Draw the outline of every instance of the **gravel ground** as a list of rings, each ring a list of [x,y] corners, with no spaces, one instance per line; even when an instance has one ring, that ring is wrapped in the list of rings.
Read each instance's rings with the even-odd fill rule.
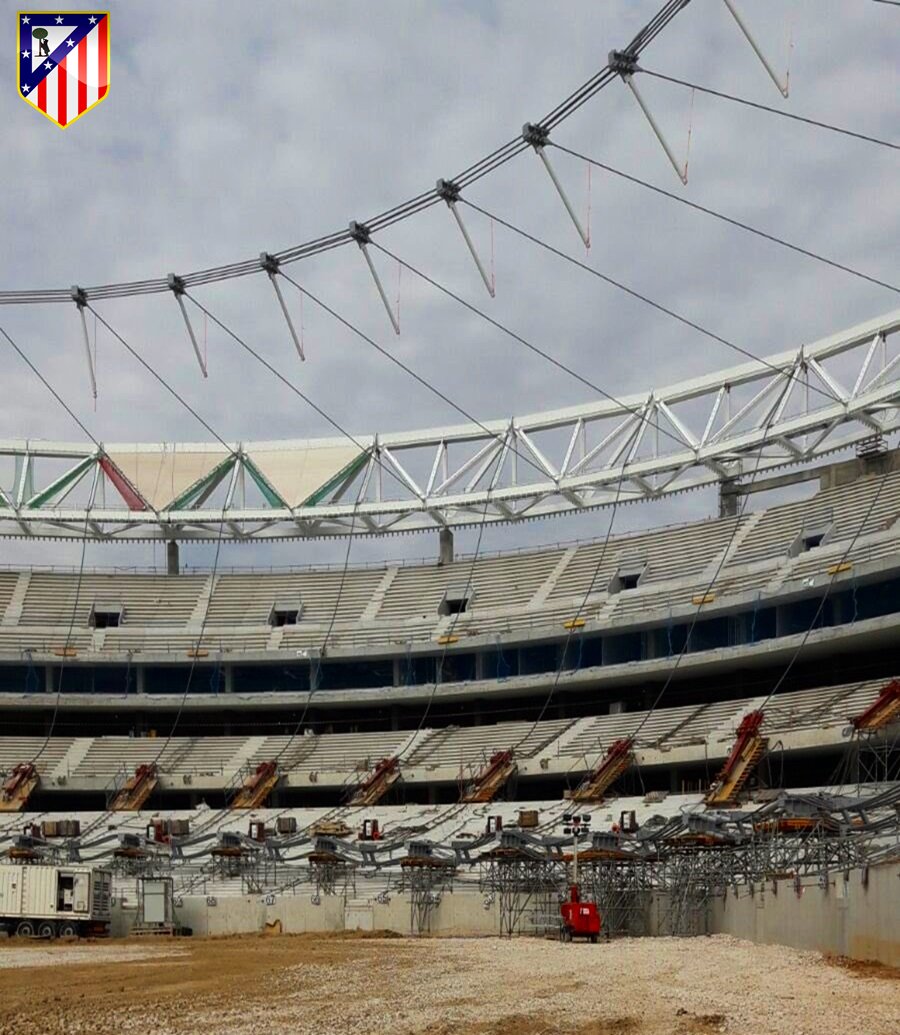
[[[116,963],[146,960],[153,958],[188,955],[186,949],[161,946],[126,945],[121,943],[107,944],[84,943],[48,945],[29,943],[20,945],[12,941],[0,950],[0,970],[9,969],[48,967],[63,965]]]
[[[817,955],[774,946],[757,946],[725,936],[694,939],[632,939],[597,945],[567,945],[530,939],[422,940],[321,936],[197,940],[176,945],[174,957],[161,956],[169,947],[126,944],[59,946],[49,950],[0,948],[0,960],[11,952],[18,968],[0,970],[0,1035],[116,1035],[133,1032],[184,1035],[206,1032],[222,1035],[456,1035],[709,1035],[900,1035],[900,982],[896,970],[834,966]],[[72,953],[64,972],[54,967]]]

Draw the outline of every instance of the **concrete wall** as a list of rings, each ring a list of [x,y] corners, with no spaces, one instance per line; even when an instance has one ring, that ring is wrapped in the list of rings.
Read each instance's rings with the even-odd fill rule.
[[[425,929],[421,932],[412,928],[415,922],[408,895],[392,895],[387,902],[364,899],[345,899],[342,895],[322,896],[316,905],[309,894],[279,896],[269,905],[261,895],[224,897],[186,896],[178,900],[175,911],[177,924],[191,929],[195,935],[212,936],[257,932],[279,923],[282,933],[333,932],[347,930],[388,930],[404,935],[424,933],[439,936],[484,936],[500,934],[499,909],[495,902],[486,910],[481,895],[466,892],[444,893],[439,904],[431,909]],[[118,903],[114,908],[111,933],[115,936],[126,936],[135,922],[136,906]]]
[[[726,933],[759,943],[778,944],[900,966],[900,865],[893,863],[851,872],[847,881],[840,872],[830,879],[826,888],[816,883],[804,885],[798,894],[792,881],[767,882],[764,887],[741,887],[737,896],[731,891],[711,902],[707,911],[696,917],[695,933]],[[486,910],[483,896],[468,890],[444,893],[429,914],[423,932],[416,930],[408,894],[394,894],[385,902],[323,895],[316,905],[309,893],[279,896],[268,901],[261,895],[220,897],[185,896],[176,907],[176,921],[199,935],[223,935],[258,932],[275,923],[286,934],[351,930],[388,930],[403,935],[424,933],[435,936],[495,936],[500,934],[500,911],[496,900]],[[663,895],[652,897],[645,929],[650,936],[664,932],[668,905]],[[134,904],[114,906],[112,932],[116,936],[127,934],[135,920]]]
[[[752,896],[747,888],[741,888],[738,898],[731,892],[712,903],[710,927],[712,933],[726,933],[761,943],[776,943],[865,960],[876,960],[892,966],[900,966],[900,866],[894,863],[869,868],[867,880],[865,871],[853,870],[846,881],[841,873],[831,877],[826,888],[816,884],[803,886],[799,895],[791,881],[768,882],[762,890],[757,885]]]

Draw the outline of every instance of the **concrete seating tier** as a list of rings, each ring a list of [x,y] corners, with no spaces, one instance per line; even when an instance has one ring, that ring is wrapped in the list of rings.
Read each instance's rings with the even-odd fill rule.
[[[714,519],[590,542],[459,560],[453,563],[301,571],[166,575],[87,571],[80,580],[76,572],[0,572],[0,654],[61,654],[71,627],[70,647],[82,655],[190,653],[204,629],[200,650],[212,654],[317,651],[326,643],[333,648],[382,648],[396,654],[403,644],[437,641],[451,633],[459,638],[536,631],[561,635],[561,627],[579,611],[584,621],[618,624],[694,607],[710,588],[714,603],[739,594],[770,591],[828,573],[849,549],[849,564],[895,559],[900,553],[900,472],[870,477],[741,518]],[[124,609],[120,628],[90,628],[91,610],[104,607]],[[827,542],[792,558],[791,551],[802,529],[828,532]],[[642,571],[639,586],[610,593],[610,579],[624,566]],[[273,628],[269,623],[274,606],[299,609],[299,624]],[[438,612],[447,593],[470,596],[464,612],[450,617]]]
[[[512,722],[473,727],[450,727],[435,731],[410,754],[408,764],[432,767],[449,765],[464,768],[479,768],[497,751],[514,748],[516,758],[532,758],[571,725],[574,720],[557,720],[537,723],[529,722]]]

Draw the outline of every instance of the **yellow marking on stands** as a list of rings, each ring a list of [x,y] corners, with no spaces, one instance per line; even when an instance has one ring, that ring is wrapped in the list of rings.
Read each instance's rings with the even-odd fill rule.
[[[692,604],[698,606],[714,602],[716,598],[716,594],[713,592],[700,595],[699,594],[692,597]]]
[[[832,576],[847,571],[852,570],[853,566],[852,563],[846,561],[837,563],[827,568],[827,574]]]
[[[459,637],[452,635],[446,635],[438,637],[437,642],[440,645],[447,645],[452,644],[458,642]]]
[[[585,618],[574,618],[563,623],[563,628],[569,630],[582,627],[586,624]]]

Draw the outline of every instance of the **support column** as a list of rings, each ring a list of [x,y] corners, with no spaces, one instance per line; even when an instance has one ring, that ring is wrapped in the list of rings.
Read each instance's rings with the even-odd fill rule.
[[[452,564],[454,559],[454,539],[452,530],[448,528],[442,528],[439,533],[439,565],[445,565]]]
[[[179,547],[176,541],[172,540],[167,542],[167,575],[178,575],[180,571],[179,556]]]
[[[738,482],[733,479],[719,481],[719,515],[721,518],[737,516],[738,512],[738,501],[740,494],[740,488]]]

